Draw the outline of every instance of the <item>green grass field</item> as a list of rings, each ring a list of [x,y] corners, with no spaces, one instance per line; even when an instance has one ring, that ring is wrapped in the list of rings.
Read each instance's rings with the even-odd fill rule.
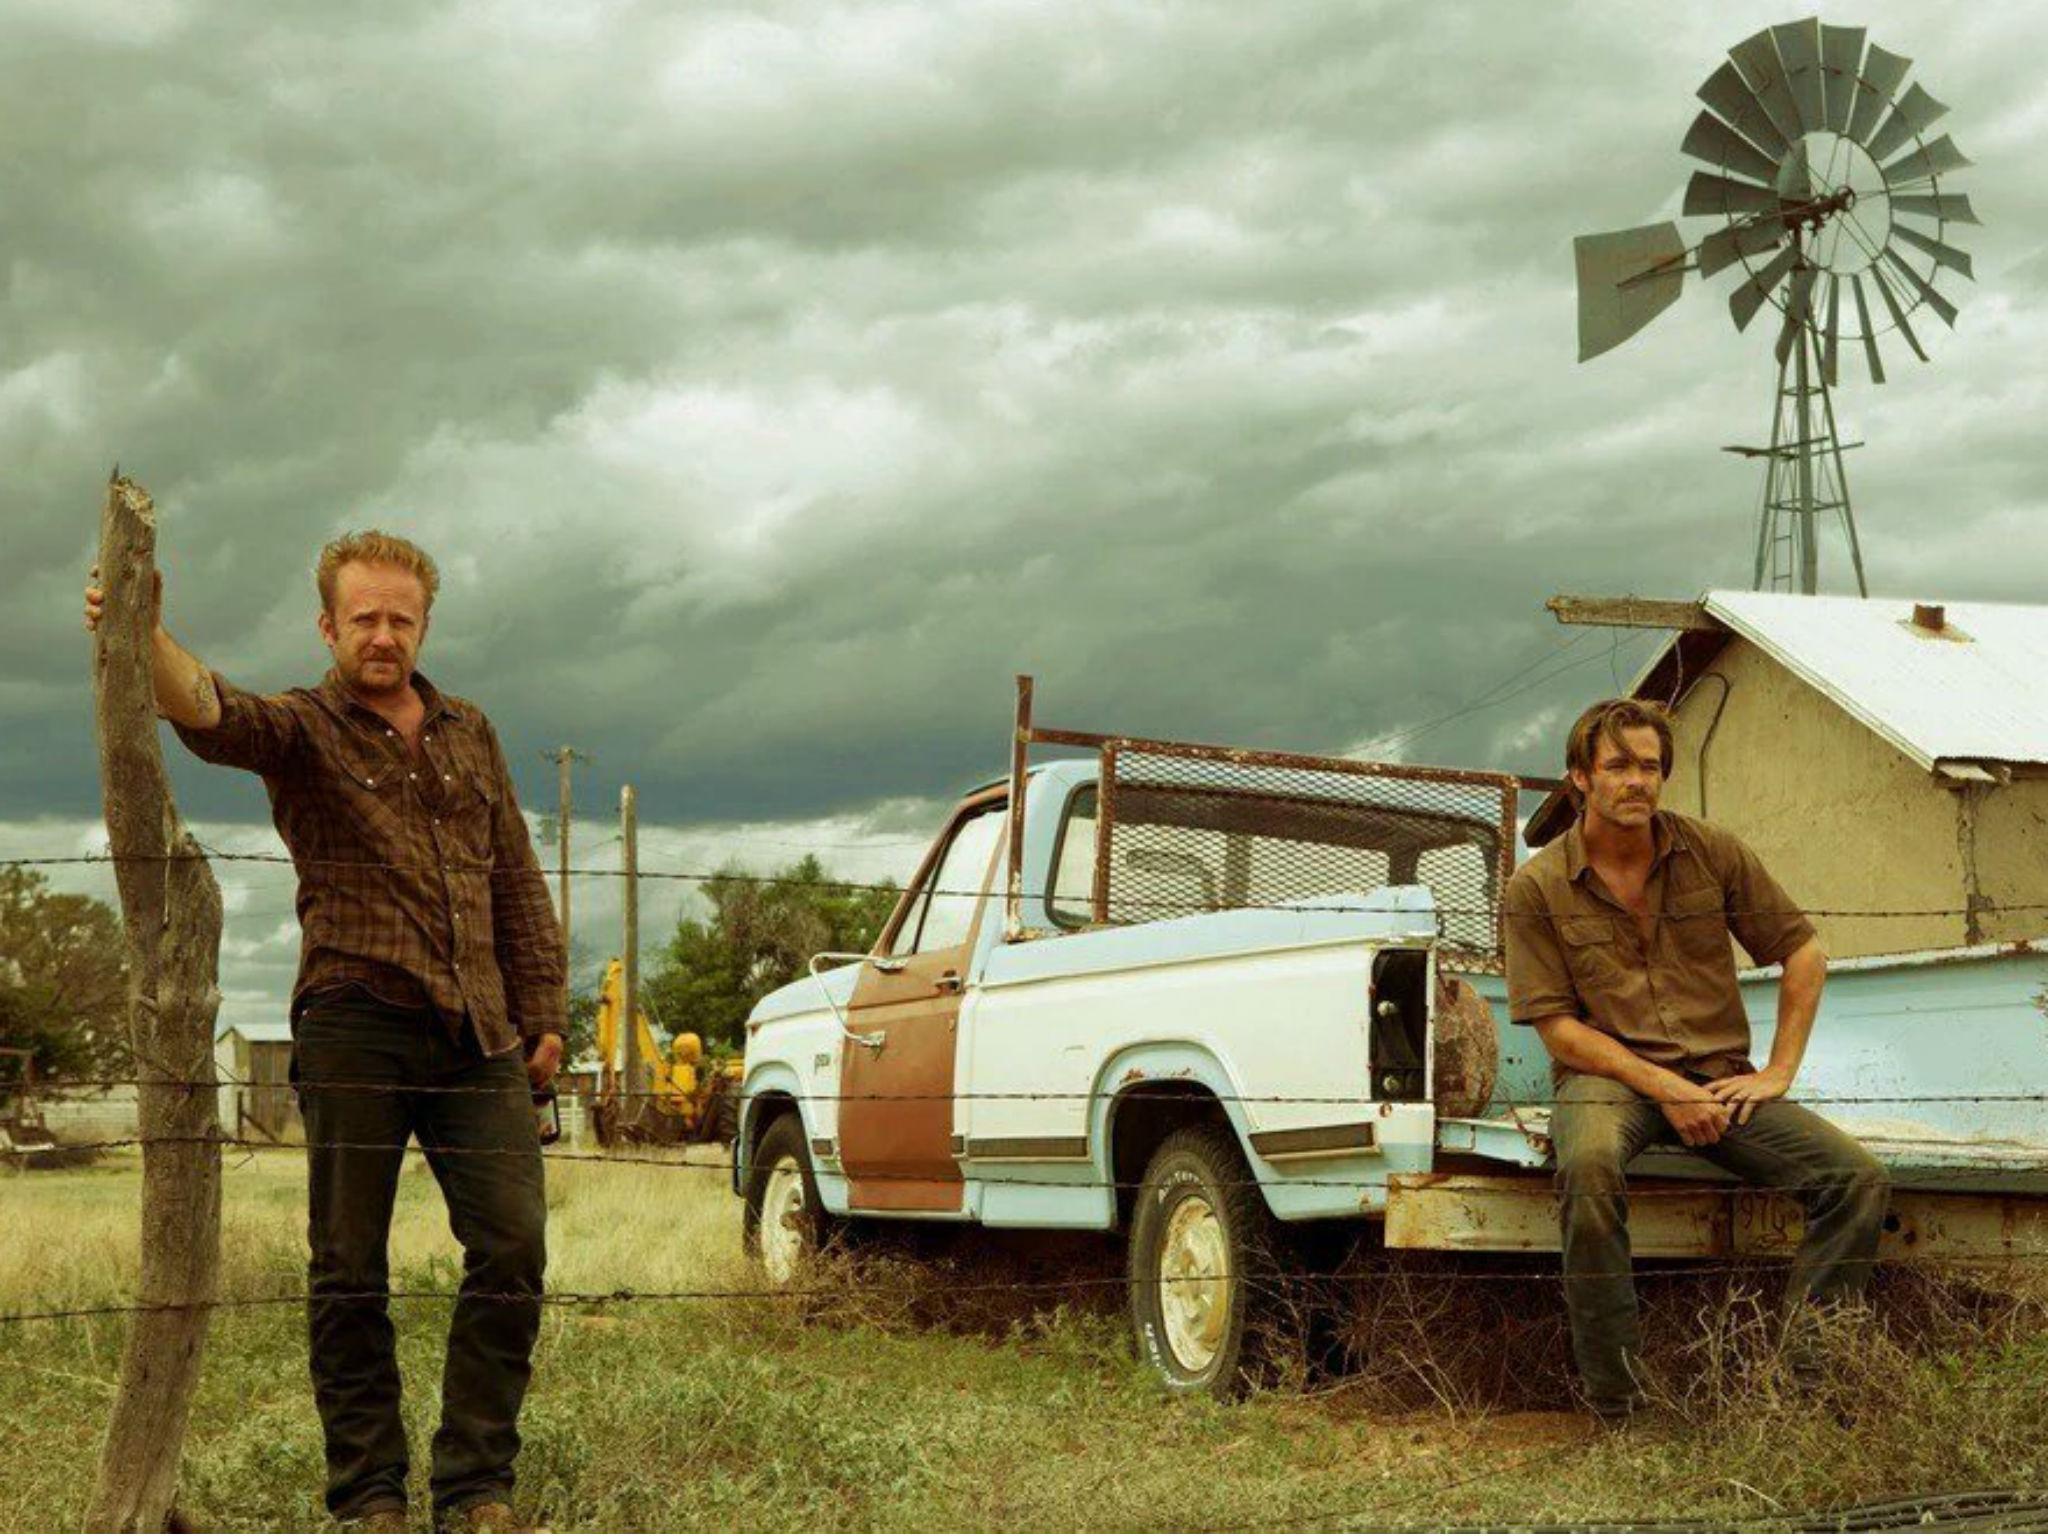
[[[1164,1401],[1132,1363],[1113,1288],[1080,1283],[1062,1294],[948,1293],[929,1264],[882,1261],[868,1279],[909,1285],[909,1295],[801,1307],[788,1301],[637,1302],[548,1308],[525,1425],[521,1501],[557,1529],[1349,1528],[1701,1518],[1729,1521],[1913,1493],[2048,1484],[2048,1339],[2031,1273],[1966,1284],[1893,1274],[1881,1288],[1874,1321],[1840,1327],[1824,1392],[1790,1394],[1751,1341],[1755,1308],[1726,1274],[1663,1282],[1648,1292],[1670,1399],[1647,1425],[1624,1436],[1593,1436],[1568,1402],[1555,1283],[1446,1274],[1447,1260],[1425,1254],[1413,1266],[1355,1282],[1362,1369],[1233,1406]],[[321,1525],[319,1442],[307,1384],[299,1308],[227,1310],[216,1317],[186,1456],[182,1511],[198,1529],[306,1529]],[[754,1284],[738,1253],[738,1210],[719,1170],[560,1162],[550,1168],[551,1284],[564,1291],[747,1289]],[[120,1319],[0,1326],[0,1530],[78,1529],[121,1351]],[[134,1284],[136,1163],[112,1160],[87,1169],[0,1175],[0,1312],[120,1302]],[[276,1152],[229,1165],[224,1289],[233,1296],[303,1289],[301,1159]],[[395,1285],[452,1290],[459,1268],[430,1175],[418,1164],[405,1177],[394,1241]],[[420,1505],[447,1304],[397,1304]],[[979,1286],[1019,1271],[1013,1260],[974,1258],[965,1269]]]

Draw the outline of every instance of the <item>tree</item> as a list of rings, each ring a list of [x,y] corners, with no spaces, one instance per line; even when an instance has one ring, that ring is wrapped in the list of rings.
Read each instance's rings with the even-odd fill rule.
[[[125,1076],[131,1059],[128,1035],[126,945],[119,916],[105,903],[86,895],[52,892],[40,871],[10,866],[0,870],[0,1045],[33,1050],[39,1075]]]
[[[812,955],[827,951],[855,952],[869,949],[894,907],[899,893],[893,885],[852,890],[836,884],[815,856],[808,856],[764,880],[730,864],[703,885],[711,910],[709,918],[684,917],[660,955],[659,965],[640,990],[650,1018],[668,1032],[696,1031],[710,1048],[743,1049],[745,1020],[757,1000],[806,972]]]

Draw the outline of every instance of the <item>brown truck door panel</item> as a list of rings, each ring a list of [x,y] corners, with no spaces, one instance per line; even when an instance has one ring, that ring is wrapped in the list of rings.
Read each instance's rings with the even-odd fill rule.
[[[977,934],[990,904],[988,894],[1006,817],[1006,793],[998,788],[971,798],[961,806],[893,915],[878,951],[899,962],[888,971],[864,965],[847,1008],[847,1027],[856,1036],[880,1037],[878,1048],[847,1041],[842,1050],[839,1152],[855,1210],[954,1212],[962,1208],[963,1180],[953,1145],[955,1068],[961,1000]]]

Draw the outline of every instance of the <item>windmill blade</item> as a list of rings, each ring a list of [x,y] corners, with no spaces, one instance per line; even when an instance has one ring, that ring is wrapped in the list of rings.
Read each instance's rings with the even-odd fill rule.
[[[1777,172],[1777,164],[1755,148],[1712,113],[1703,111],[1695,119],[1680,146],[1683,152],[1718,169],[1737,172],[1763,183],[1771,183]]]
[[[1579,304],[1579,361],[1583,362],[1613,348],[1634,335],[1680,296],[1686,247],[1676,224],[1668,223],[1577,237],[1574,244]]]
[[[1859,323],[1863,338],[1867,362],[1873,384],[1881,385],[1886,381],[1860,273],[1851,278]]]
[[[1830,388],[1839,384],[1838,364],[1841,284],[1839,277],[1831,279],[1829,284],[1822,366],[1823,379]]]
[[[1771,31],[1767,28],[1729,50],[1729,56],[1781,135],[1788,143],[1804,133],[1796,103],[1789,88]]]
[[[1926,130],[1949,110],[1947,106],[1937,101],[1916,82],[1908,89],[1891,114],[1865,146],[1872,158],[1882,163],[1910,138],[1925,135]]]
[[[1938,265],[1957,271],[1967,278],[1974,280],[1971,259],[1968,253],[1903,225],[1894,225],[1892,232],[1894,236],[1931,256]]]
[[[1858,85],[1848,136],[1860,144],[1866,142],[1911,65],[1910,59],[1890,53],[1874,43],[1868,48]]]
[[[1808,140],[1802,138],[1794,143],[1779,169],[1777,184],[1782,186],[1785,200],[1795,206],[1811,203],[1814,195],[1811,157]]]
[[[1918,293],[1923,301],[1949,326],[1953,330],[1957,313],[1955,306],[1936,290],[1931,281],[1918,272],[1894,249],[1887,247],[1885,255]]]
[[[1731,315],[1738,330],[1744,330],[1767,299],[1792,268],[1797,257],[1796,248],[1787,248],[1779,253],[1766,267],[1732,291],[1729,301]]]
[[[1934,218],[1947,222],[1976,225],[1980,223],[1966,194],[1903,194],[1890,198],[1890,206],[1894,212]]]
[[[1696,92],[1700,100],[1768,156],[1781,157],[1789,145],[1732,62],[1724,62]]]
[[[1827,129],[1840,135],[1847,132],[1856,98],[1856,87],[1866,36],[1865,28],[1822,25],[1821,42]]]
[[[1778,194],[1768,188],[1706,172],[1695,172],[1688,186],[1682,210],[1688,216],[1729,216],[1748,213],[1777,213],[1783,204]]]
[[[1811,323],[1811,296],[1816,269],[1802,263],[1793,269],[1784,316],[1784,321],[1775,349],[1776,360],[1783,365],[1802,327]]]
[[[1735,263],[1744,256],[1758,254],[1782,243],[1787,237],[1783,223],[1775,218],[1719,230],[1701,242],[1697,248],[1698,267],[1702,277],[1710,276]]]
[[[1804,132],[1819,130],[1827,126],[1820,65],[1820,30],[1817,18],[1807,18],[1800,21],[1774,26],[1771,31]]]
[[[1947,135],[1884,168],[1884,176],[1889,187],[1908,185],[1966,167],[1972,164],[1953,143],[1952,138]]]
[[[1909,323],[1905,313],[1890,285],[1879,267],[1873,266],[1868,270],[1896,327],[1916,356],[1924,363],[1928,359]]]

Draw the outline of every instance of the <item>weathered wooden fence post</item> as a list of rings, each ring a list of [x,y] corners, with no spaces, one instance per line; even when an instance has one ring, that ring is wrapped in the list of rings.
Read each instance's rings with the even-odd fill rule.
[[[94,676],[104,809],[125,925],[130,969],[130,1028],[137,1074],[139,1134],[143,1139],[140,1302],[161,1309],[134,1315],[86,1527],[106,1531],[172,1530],[181,1452],[219,1276],[221,1170],[213,1049],[222,907],[219,886],[172,802],[159,745],[152,679],[156,514],[144,489],[117,475],[110,484],[101,524],[99,570],[106,601],[94,644]]]

